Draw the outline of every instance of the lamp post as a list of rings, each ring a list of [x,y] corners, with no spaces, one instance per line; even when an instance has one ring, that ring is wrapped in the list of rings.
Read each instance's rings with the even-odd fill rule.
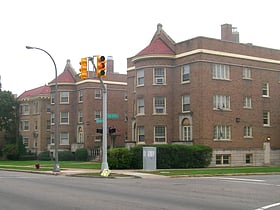
[[[26,46],[27,49],[33,49],[40,50],[46,53],[51,59],[54,65],[55,69],[55,163],[53,169],[54,172],[60,172],[60,169],[58,161],[58,116],[59,118],[58,109],[58,92],[57,69],[56,64],[52,56],[45,50],[40,48],[34,47]]]

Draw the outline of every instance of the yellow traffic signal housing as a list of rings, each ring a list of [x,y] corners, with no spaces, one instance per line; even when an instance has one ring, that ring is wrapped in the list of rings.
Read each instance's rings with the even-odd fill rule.
[[[96,76],[100,78],[102,78],[106,77],[106,64],[105,57],[103,56],[99,56],[98,54],[97,59]]]
[[[88,65],[87,58],[81,58],[80,65],[80,73],[79,75],[81,79],[87,79],[88,77]]]

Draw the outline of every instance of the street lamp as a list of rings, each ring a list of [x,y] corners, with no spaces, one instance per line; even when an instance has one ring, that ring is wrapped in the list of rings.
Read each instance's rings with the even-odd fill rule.
[[[40,50],[46,53],[51,59],[54,65],[55,69],[55,163],[53,169],[54,172],[60,172],[60,169],[58,161],[58,116],[59,118],[58,109],[58,92],[57,69],[56,64],[53,58],[48,52],[43,49],[35,47],[26,46],[27,49],[33,49]]]

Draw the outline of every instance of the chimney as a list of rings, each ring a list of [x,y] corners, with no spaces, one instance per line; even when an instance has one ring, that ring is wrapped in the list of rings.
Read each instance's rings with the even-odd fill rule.
[[[114,73],[114,63],[113,56],[108,56],[107,58],[106,65],[106,69],[107,73]]]
[[[224,24],[222,25],[221,26],[221,40],[223,41],[227,41],[237,43],[239,43],[239,32],[238,32],[236,27],[232,27],[232,25],[230,24]]]

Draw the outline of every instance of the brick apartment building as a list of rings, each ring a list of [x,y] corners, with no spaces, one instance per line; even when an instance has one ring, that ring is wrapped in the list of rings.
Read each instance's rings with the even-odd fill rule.
[[[47,145],[50,140],[50,131],[51,127],[50,118],[51,114],[50,103],[50,87],[46,85],[30,90],[26,91],[18,97],[20,104],[19,112],[20,118],[19,126],[20,132],[23,138],[23,143],[29,152],[37,154],[41,152],[46,150]]]
[[[177,43],[173,41],[163,29],[161,24],[157,24],[157,29],[149,45],[136,55],[127,59],[128,122],[128,143],[135,144],[200,144],[207,145],[213,148],[213,155],[211,166],[234,165],[253,165],[280,164],[280,51],[248,44],[239,43],[239,32],[229,24],[221,25],[221,40],[204,37],[198,37]]]
[[[96,119],[102,118],[102,91],[100,82],[92,71],[89,72],[89,78],[85,80],[81,80],[73,68],[69,59],[63,72],[57,77],[58,83],[58,92],[59,102],[58,106],[59,112],[59,116],[58,147],[59,151],[68,150],[74,152],[79,148],[87,148],[90,153],[91,158],[95,158],[99,156],[102,145],[102,134],[96,132],[97,128],[102,128],[102,123]],[[21,102],[20,123],[20,132],[23,137],[26,146],[31,152],[39,153],[47,150],[54,153],[54,148],[55,126],[53,126],[55,121],[55,79],[49,85],[24,92],[19,98]],[[107,102],[108,100],[107,110],[108,114],[113,114],[115,118],[107,119],[108,127],[114,127],[116,132],[108,137],[108,146],[123,146],[127,135],[126,131],[127,125],[127,90],[126,75],[122,74],[114,73],[114,65],[112,57],[108,57],[107,62],[107,76],[103,81],[107,86]],[[33,112],[35,103],[37,106],[37,111]]]

